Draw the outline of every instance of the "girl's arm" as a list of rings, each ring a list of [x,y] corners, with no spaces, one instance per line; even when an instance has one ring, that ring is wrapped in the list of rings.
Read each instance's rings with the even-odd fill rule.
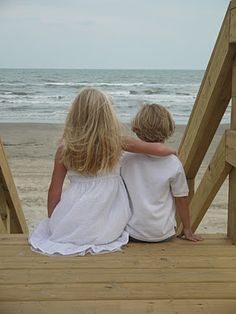
[[[54,167],[51,180],[50,186],[48,192],[48,200],[47,204],[48,216],[50,218],[54,210],[54,209],[60,200],[64,181],[67,171],[65,167],[61,161],[61,148],[59,147],[56,153],[54,163]]]
[[[136,153],[141,153],[151,155],[162,156],[166,156],[172,154],[176,154],[176,150],[170,147],[169,147],[162,143],[154,143],[146,142],[128,137],[123,137],[123,149],[126,151]]]

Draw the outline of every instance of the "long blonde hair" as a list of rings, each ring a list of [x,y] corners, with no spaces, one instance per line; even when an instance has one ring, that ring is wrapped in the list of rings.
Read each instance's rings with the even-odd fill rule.
[[[112,107],[113,105],[110,97],[98,89],[88,87],[82,90],[75,99],[67,116],[62,141],[62,161],[67,169],[77,171],[83,175],[96,175],[99,173],[108,172],[115,168],[119,161],[121,153],[121,138],[120,125]]]
[[[151,104],[145,103],[136,115],[132,123],[132,129],[141,140],[148,142],[163,142],[167,139],[174,133],[175,127],[175,123],[169,111],[164,107],[158,104]]]

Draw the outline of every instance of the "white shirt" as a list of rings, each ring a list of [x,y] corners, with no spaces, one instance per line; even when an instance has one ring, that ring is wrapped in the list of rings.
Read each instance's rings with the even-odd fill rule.
[[[168,238],[174,235],[176,223],[175,218],[175,202],[174,197],[188,196],[188,187],[183,167],[180,161],[175,155],[171,155],[163,157],[149,156],[141,154],[125,153],[122,160],[121,174],[125,183],[130,199],[131,204],[132,216],[126,228],[131,237],[142,241],[157,242]]]

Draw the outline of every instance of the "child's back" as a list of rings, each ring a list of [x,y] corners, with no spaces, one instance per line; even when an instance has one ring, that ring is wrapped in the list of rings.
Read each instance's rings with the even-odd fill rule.
[[[95,253],[102,253],[115,251],[128,242],[128,234],[124,231],[124,227],[127,223],[131,215],[128,201],[125,189],[121,179],[118,168],[117,170],[105,175],[91,176],[82,176],[77,172],[68,170],[67,175],[70,181],[69,185],[55,209],[50,219],[44,219],[31,237],[30,242],[35,249],[50,255],[57,253],[63,255],[83,255],[88,252]]]
[[[128,224],[127,229],[133,239],[149,242],[156,242],[165,240],[171,237],[175,234],[175,202],[179,210],[180,217],[183,224],[183,234],[186,239],[193,241],[199,241],[201,238],[192,234],[190,223],[188,203],[187,201],[188,191],[188,187],[184,171],[181,163],[175,155],[171,155],[166,157],[151,157],[148,155],[125,154],[121,171],[130,198],[132,213],[132,217]],[[157,104],[145,104],[134,118],[132,125],[132,129],[140,139],[146,142],[157,143],[164,143],[166,139],[173,134],[175,127],[174,122],[169,112],[163,107]]]
[[[125,153],[122,162],[122,166],[121,173],[126,185],[127,190],[129,194],[131,202],[132,217],[128,224],[127,229],[131,237],[143,241],[157,242],[167,239],[175,234],[175,201],[173,196],[188,196],[188,188],[182,166],[178,158],[174,155],[163,157],[156,157],[139,154]]]
[[[35,251],[50,255],[56,254],[67,255],[83,255],[88,252],[93,253],[100,253],[111,252],[119,249],[128,242],[128,234],[124,229],[131,215],[128,198],[120,173],[121,137],[119,123],[112,107],[112,101],[107,95],[100,91],[92,88],[86,88],[75,99],[68,114],[63,135],[62,144],[57,150],[51,182],[48,194],[48,218],[42,221],[29,238],[29,241]],[[71,182],[66,191],[62,195],[62,187],[66,174]]]

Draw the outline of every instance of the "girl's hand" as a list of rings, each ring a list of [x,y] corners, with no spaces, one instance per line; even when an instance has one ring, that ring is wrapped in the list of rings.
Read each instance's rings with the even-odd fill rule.
[[[181,234],[177,236],[182,239],[187,240],[194,242],[202,241],[203,239],[202,237],[197,235],[193,234],[191,229],[189,228],[184,228],[181,233]]]
[[[177,154],[176,150],[171,147],[168,146],[163,143],[152,143],[146,142],[132,138],[128,137],[123,137],[123,149],[126,151],[134,153],[139,153],[151,155],[160,156],[167,156],[173,154],[177,155]]]

